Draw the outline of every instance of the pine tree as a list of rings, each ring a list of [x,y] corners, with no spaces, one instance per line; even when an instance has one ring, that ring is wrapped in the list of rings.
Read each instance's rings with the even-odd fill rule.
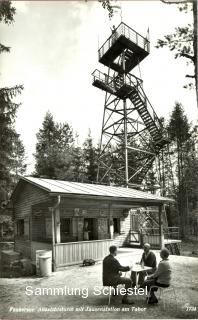
[[[42,176],[47,178],[67,180],[73,180],[72,156],[73,146],[73,131],[69,124],[65,123],[57,123],[55,122],[51,113],[47,112],[43,122],[42,127],[37,134],[37,140],[35,158],[36,160],[35,171],[34,175],[38,176]]]
[[[16,144],[16,138],[17,140],[14,124],[16,118],[16,114],[19,104],[15,103],[13,100],[17,95],[21,93],[23,86],[19,85],[11,88],[5,87],[0,89],[0,208],[2,203],[7,199],[10,194],[13,187],[13,172],[14,168],[13,166],[16,159],[14,155]],[[0,1],[0,22],[10,25],[14,20],[15,8],[12,6],[10,1]],[[0,53],[9,52],[10,48],[0,43]],[[25,166],[21,162],[21,167]],[[20,165],[18,162],[18,169]]]
[[[189,150],[184,175],[184,179],[186,187],[186,193],[187,203],[188,215],[186,220],[186,224],[189,224],[189,233],[192,234],[197,234],[197,231],[195,231],[197,224],[197,219],[194,215],[197,210],[198,206],[198,162],[197,141],[197,127],[194,127],[192,131],[191,137],[188,143],[189,145]]]
[[[178,208],[180,217],[181,233],[182,237],[185,237],[186,231],[186,227],[188,216],[188,205],[187,188],[187,184],[185,178],[185,173],[187,166],[189,154],[191,148],[191,144],[189,142],[191,137],[190,130],[190,125],[188,121],[187,117],[184,112],[182,105],[177,102],[171,115],[168,127],[169,136],[172,143],[171,147],[173,151],[172,159],[172,163],[175,164],[175,172],[177,179],[177,196]]]
[[[92,140],[90,129],[89,132],[88,136],[83,145],[84,164],[85,168],[85,179],[89,182],[96,182],[97,178],[97,171],[98,165],[97,161],[98,157],[98,148],[94,147],[93,142],[93,138]]]
[[[10,170],[11,175],[12,174],[13,180],[13,184],[14,186],[17,182],[19,178],[19,176],[24,174],[26,170],[27,166],[26,162],[26,158],[25,149],[21,139],[20,140],[20,135],[15,132],[15,134],[14,138],[12,142],[12,146],[13,150],[12,155]]]
[[[84,154],[83,149],[79,146],[74,146],[72,153],[72,158],[73,176],[73,181],[80,182],[84,182],[86,173],[85,172],[85,167],[84,158],[83,160]]]

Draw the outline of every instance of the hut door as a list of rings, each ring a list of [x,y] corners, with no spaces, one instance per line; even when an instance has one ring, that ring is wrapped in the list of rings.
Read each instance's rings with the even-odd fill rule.
[[[136,214],[131,214],[131,230],[134,231],[138,231],[139,230],[139,226],[138,215]]]
[[[99,241],[101,239],[108,239],[109,237],[108,223],[108,219],[106,218],[99,218],[98,221],[98,237]]]
[[[97,238],[97,220],[93,218],[85,218],[84,221],[84,232],[87,231],[88,233],[88,239],[83,239],[86,240],[96,240]]]
[[[114,233],[115,234],[120,234],[121,225],[120,220],[119,218],[113,218]]]
[[[132,242],[138,242],[139,244],[139,222],[138,215],[133,213],[131,215],[131,225],[130,240]]]

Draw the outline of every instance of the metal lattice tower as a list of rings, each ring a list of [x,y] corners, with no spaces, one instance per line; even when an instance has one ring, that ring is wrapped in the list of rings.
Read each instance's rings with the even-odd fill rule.
[[[107,182],[116,183],[127,186],[133,185],[140,185],[144,179],[153,162],[167,143],[167,139],[164,136],[161,123],[146,95],[143,88],[143,81],[129,72],[135,67],[149,54],[150,48],[150,42],[123,22],[121,22],[117,28],[113,30],[111,35],[102,46],[99,50],[99,62],[107,67],[107,73],[103,73],[97,69],[93,72],[93,86],[105,91],[105,99],[99,159],[98,168],[98,183]]]

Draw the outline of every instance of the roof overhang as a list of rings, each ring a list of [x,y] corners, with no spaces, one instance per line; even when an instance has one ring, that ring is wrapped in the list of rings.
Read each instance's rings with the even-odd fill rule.
[[[131,198],[121,197],[104,196],[92,195],[86,195],[72,194],[58,193],[50,192],[49,195],[51,197],[56,197],[59,195],[64,198],[76,198],[74,199],[97,200],[101,201],[103,200],[111,202],[117,202],[115,203],[122,202],[129,205],[131,204],[136,205],[137,205],[141,204],[145,206],[148,205],[160,205],[172,203],[176,202],[172,199],[167,198],[159,199],[154,200],[154,199]]]
[[[13,201],[22,190],[25,183],[29,183],[33,185],[38,188],[39,188],[48,193],[50,197],[56,197],[59,195],[62,197],[67,198],[84,199],[104,201],[119,203],[123,203],[123,205],[141,205],[145,206],[152,205],[156,206],[157,205],[161,205],[175,202],[175,200],[169,198],[161,197],[141,191],[138,198],[138,190],[134,190],[134,196],[129,196],[124,189],[120,191],[120,186],[117,191],[115,186],[114,188],[113,186],[115,195],[111,195],[112,191],[111,186],[93,185],[89,185],[81,183],[75,183],[64,181],[61,183],[72,184],[72,190],[63,192],[63,187],[60,188],[60,191],[52,191],[53,187],[50,190],[50,183],[55,186],[55,183],[61,182],[57,180],[51,181],[53,180],[46,179],[27,177],[21,177],[13,192],[11,198]],[[84,190],[88,188],[90,192],[90,188],[94,189],[95,186],[99,188],[105,187],[105,194],[95,194],[93,189],[93,193],[85,193],[81,192],[75,193],[75,188],[80,189],[84,188]],[[49,182],[43,184],[40,182],[45,182],[48,180]],[[123,196],[118,193],[123,192]],[[47,187],[49,183],[49,188]],[[76,185],[73,187],[74,183]],[[110,193],[108,196],[108,192]]]

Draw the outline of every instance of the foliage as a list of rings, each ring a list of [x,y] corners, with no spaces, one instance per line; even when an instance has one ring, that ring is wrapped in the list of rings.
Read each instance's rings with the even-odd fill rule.
[[[174,191],[178,206],[178,210],[180,218],[181,234],[184,237],[186,233],[186,227],[188,223],[189,207],[188,187],[189,182],[186,179],[186,170],[189,164],[189,158],[191,154],[192,150],[191,135],[191,126],[188,121],[187,117],[184,112],[183,106],[179,103],[176,103],[173,110],[167,127],[170,139],[171,140],[170,149],[171,162],[173,166],[174,177],[173,177],[176,183],[176,187]]]
[[[83,154],[84,160],[85,174],[86,180],[88,180],[90,182],[95,182],[97,179],[97,170],[98,164],[97,166],[98,152],[98,148],[93,146],[93,140],[91,136],[91,133],[90,130],[88,136],[83,145]]]
[[[36,168],[35,175],[42,176],[48,178],[60,179],[64,180],[64,179],[68,180],[72,179],[72,173],[71,166],[72,156],[73,136],[73,132],[71,127],[66,123],[57,123],[55,122],[51,113],[47,112],[43,122],[42,127],[37,134],[37,140],[35,157],[36,161],[35,170]]]
[[[72,151],[72,158],[73,176],[73,180],[77,182],[83,182],[85,178],[85,169],[83,156],[83,151],[82,147],[78,146],[75,146]]]
[[[11,1],[3,0],[5,1],[1,1],[0,6],[0,22],[4,22],[6,24],[10,24],[14,22],[14,16],[16,12],[16,9],[11,5]]]
[[[15,103],[14,101],[17,95],[21,93],[23,89],[23,85],[17,85],[9,89],[8,87],[0,88],[0,207],[2,207],[2,203],[5,203],[14,186],[18,175],[24,172],[25,168],[25,153],[24,148],[18,134],[16,133],[14,125],[16,117],[17,110],[20,104]],[[0,21],[8,25],[14,22],[15,8],[12,6],[10,1],[0,1]],[[9,52],[10,48],[0,43],[0,53],[5,52]],[[19,151],[19,154],[16,152]]]
[[[163,39],[159,39],[156,47],[159,48],[168,47],[170,50],[175,52],[175,59],[182,57],[188,59],[186,64],[193,63],[195,71],[192,75],[187,74],[186,77],[195,79],[196,95],[198,90],[197,79],[197,1],[190,0],[188,1],[177,1],[178,5],[178,9],[186,13],[192,11],[193,15],[193,23],[181,27],[179,26],[175,28],[175,32],[172,34],[165,35]],[[191,82],[183,86],[186,88],[193,88],[195,84]],[[167,4],[177,3],[170,1],[161,1]]]
[[[107,10],[108,12],[108,13],[110,20],[113,16],[113,10],[111,5],[110,0],[97,0],[102,3],[103,8]]]
[[[51,113],[47,112],[43,122],[42,127],[37,134],[37,140],[35,157],[36,161],[34,176],[41,176],[47,178],[83,182],[96,182],[97,174],[97,168],[98,148],[93,145],[93,140],[90,132],[82,147],[76,146],[74,144],[73,129],[66,123],[57,123],[55,122]]]
[[[16,12],[16,9],[11,5],[11,1],[2,0],[1,2],[0,0],[0,22],[4,23],[8,25],[13,23],[14,21],[14,16]],[[10,50],[10,48],[0,43],[0,53],[5,52],[9,52]]]

